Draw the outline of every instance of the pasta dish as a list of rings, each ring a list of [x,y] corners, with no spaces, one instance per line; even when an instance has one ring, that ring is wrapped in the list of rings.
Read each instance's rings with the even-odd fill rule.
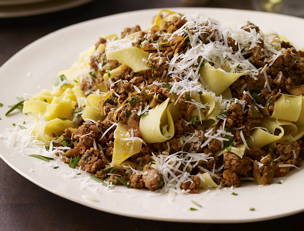
[[[73,168],[79,168],[100,180],[116,185],[124,185],[132,188],[152,190],[170,190],[196,193],[203,189],[222,187],[239,186],[247,180],[263,185],[275,182],[274,178],[285,176],[301,164],[304,128],[304,52],[295,48],[285,37],[274,33],[263,33],[259,27],[249,21],[239,28],[224,26],[215,20],[201,16],[189,16],[164,9],[155,16],[150,27],[144,30],[139,26],[125,28],[120,35],[114,34],[107,35],[99,39],[96,44],[82,54],[72,67],[59,73],[52,90],[43,90],[23,102],[23,113],[30,115],[35,124],[30,135],[44,143],[47,149],[55,150],[56,156]]]

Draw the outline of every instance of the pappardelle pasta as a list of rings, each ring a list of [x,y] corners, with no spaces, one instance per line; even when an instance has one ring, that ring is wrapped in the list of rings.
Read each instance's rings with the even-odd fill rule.
[[[239,28],[225,27],[215,20],[201,16],[189,16],[164,9],[155,16],[151,26],[144,30],[137,26],[124,29],[120,35],[113,34],[102,37],[97,43],[81,55],[79,59],[70,69],[60,72],[52,90],[44,90],[24,102],[23,113],[31,115],[35,122],[31,135],[47,145],[51,143],[57,154],[63,161],[83,170],[105,181],[134,188],[152,190],[170,190],[196,193],[203,189],[236,186],[240,186],[243,180],[251,180],[261,184],[270,184],[274,178],[283,176],[301,164],[304,130],[304,52],[298,50],[280,35],[263,33],[259,27],[250,22]]]

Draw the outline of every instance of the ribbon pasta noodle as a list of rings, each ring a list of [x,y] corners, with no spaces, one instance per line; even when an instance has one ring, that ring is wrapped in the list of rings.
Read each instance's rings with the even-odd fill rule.
[[[168,105],[170,100],[168,97],[168,99],[154,108],[150,110],[149,110],[147,115],[141,117],[139,124],[139,128],[142,135],[144,139],[147,143],[159,143],[164,142],[170,139],[174,136],[174,122],[170,111],[168,107]]]
[[[131,136],[130,132],[126,126],[120,123],[118,123],[114,133],[114,146],[111,166],[117,166],[132,156],[140,152],[142,147],[142,141],[140,138]]]
[[[302,107],[302,96],[297,96],[282,94],[282,95],[274,104],[274,109],[272,114],[271,117],[276,119],[290,121],[294,122],[298,121],[299,118],[301,113]]]
[[[245,74],[243,73],[230,73],[218,68],[215,68],[208,63],[207,63],[201,68],[200,72],[201,78],[201,82],[206,84],[209,89],[214,92],[218,95],[222,93],[235,81],[241,76]]]

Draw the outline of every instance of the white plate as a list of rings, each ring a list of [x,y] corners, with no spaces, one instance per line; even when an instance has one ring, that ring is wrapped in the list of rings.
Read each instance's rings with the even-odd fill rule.
[[[274,184],[267,186],[248,185],[235,189],[224,189],[192,195],[180,195],[176,196],[160,195],[155,193],[119,187],[110,190],[83,175],[77,176],[74,170],[62,164],[59,169],[54,169],[43,161],[31,158],[12,148],[6,146],[2,139],[1,144],[1,156],[6,163],[23,176],[43,188],[55,194],[89,207],[116,214],[133,217],[168,221],[201,222],[244,222],[270,219],[288,215],[303,211],[304,207],[304,172],[303,168],[294,172],[287,177],[282,184]],[[58,71],[67,68],[78,56],[80,52],[96,42],[99,36],[122,31],[124,27],[139,24],[144,28],[148,26],[153,16],[159,10],[143,10],[109,16],[71,26],[48,35],[31,44],[19,52],[6,63],[0,70],[1,81],[0,92],[0,101],[6,105],[16,102],[15,97],[25,93],[32,94],[38,91],[39,87],[45,88],[51,86]],[[199,13],[218,19],[226,24],[235,25],[240,25],[249,20],[260,26],[265,31],[271,31],[278,32],[289,37],[295,44],[304,45],[304,32],[298,28],[304,28],[304,20],[292,17],[248,11],[199,8],[181,8],[177,11],[190,14]],[[3,118],[0,124],[0,132],[9,127],[19,116],[7,118]],[[201,203],[203,207],[196,211],[190,211],[189,207],[195,207],[191,200]],[[91,186],[83,184],[84,179],[90,182]],[[232,191],[238,192],[238,196],[231,195]],[[256,211],[249,210],[254,207]],[[6,110],[2,107],[1,112]]]
[[[21,2],[12,2],[9,5],[7,1],[1,2],[0,0],[0,18],[10,18],[28,16],[36,15],[58,11],[75,7],[89,2],[92,0],[60,0],[62,1],[54,0],[31,0],[26,1],[26,0],[24,2],[20,1]]]

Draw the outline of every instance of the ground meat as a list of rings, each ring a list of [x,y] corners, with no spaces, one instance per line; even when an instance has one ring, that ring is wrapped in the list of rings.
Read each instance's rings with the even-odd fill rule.
[[[208,149],[213,153],[217,153],[222,148],[222,144],[219,140],[215,139],[212,139],[208,144]]]
[[[154,191],[158,189],[162,188],[163,184],[163,180],[162,176],[156,169],[152,168],[149,168],[144,171],[142,179],[144,183],[145,187],[146,188],[151,191]]]
[[[145,183],[144,183],[142,174],[135,174],[137,173],[133,174],[130,177],[130,187],[139,189],[143,189],[145,187]]]
[[[240,185],[240,180],[237,174],[234,172],[230,170],[224,170],[223,173],[221,183],[222,185],[230,187],[231,186],[239,187]]]
[[[128,27],[123,30],[121,34],[121,38],[127,37],[126,36],[134,33],[137,32],[141,31],[141,29],[139,25],[137,25],[133,27]]]
[[[227,39],[228,46],[230,46],[231,47],[233,51],[237,51],[239,49],[239,45],[238,44],[233,38],[229,37]]]
[[[99,150],[92,148],[88,150],[82,155],[80,162],[79,160],[79,165],[81,168],[81,169],[90,173],[96,173],[96,171],[97,171],[104,168],[109,162],[105,156]]]
[[[260,28],[251,22],[248,21],[247,24],[242,27],[241,28],[246,31],[249,32],[252,30],[254,30],[258,33],[260,32]]]
[[[250,176],[252,172],[252,160],[246,156],[242,158],[240,158],[236,155],[233,153],[228,152],[224,154],[224,169],[228,169],[242,176]]]
[[[172,33],[181,27],[185,24],[186,20],[184,17],[176,16],[170,19],[171,20],[166,21],[162,29],[164,31],[168,33]]]
[[[276,155],[280,157],[280,160],[284,161],[290,159],[297,159],[299,156],[301,149],[301,142],[297,141],[296,142],[290,143],[279,143],[275,144],[275,148],[274,148]]]
[[[266,185],[271,183],[274,176],[275,169],[273,163],[268,164],[268,165],[261,163],[260,163],[257,161],[256,160],[253,164],[253,176],[258,184],[262,185]]]
[[[191,181],[187,181],[181,184],[181,189],[189,191],[191,193],[198,193],[200,188],[201,181],[199,177],[197,176],[191,176]]]

